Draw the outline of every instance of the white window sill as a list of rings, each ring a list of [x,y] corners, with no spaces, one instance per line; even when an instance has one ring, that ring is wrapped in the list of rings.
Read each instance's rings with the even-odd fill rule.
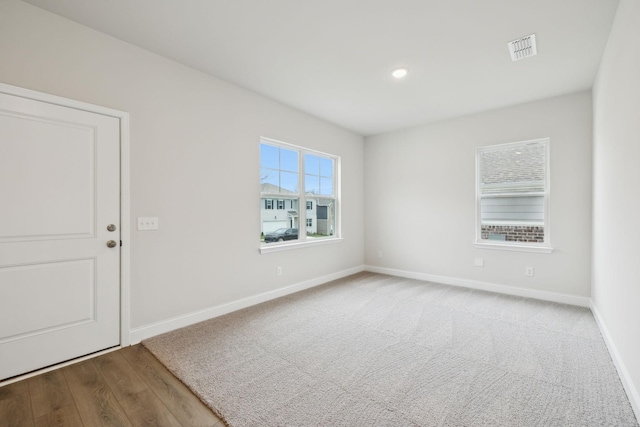
[[[548,246],[515,244],[475,242],[475,247],[481,249],[501,250],[512,251],[526,252],[539,253],[553,253],[553,247]]]
[[[292,250],[314,246],[326,245],[340,243],[343,241],[343,238],[336,237],[334,238],[325,238],[302,241],[298,241],[291,243],[290,242],[284,243],[280,243],[262,244],[260,248],[260,253],[262,254],[285,251]]]

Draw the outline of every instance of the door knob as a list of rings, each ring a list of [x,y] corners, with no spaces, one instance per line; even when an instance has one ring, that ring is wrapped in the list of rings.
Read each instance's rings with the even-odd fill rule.
[[[113,248],[117,246],[117,242],[114,240],[109,240],[107,243],[107,247],[112,248]]]
[[[110,232],[112,232],[116,230],[116,225],[112,224],[110,224],[107,226],[107,230]]]

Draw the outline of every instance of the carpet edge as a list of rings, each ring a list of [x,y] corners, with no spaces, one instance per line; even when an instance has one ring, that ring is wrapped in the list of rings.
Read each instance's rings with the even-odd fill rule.
[[[591,301],[590,307],[604,340],[609,353],[612,359],[617,372],[637,420],[640,424],[640,394],[633,383],[631,379],[624,363],[614,343],[606,325],[596,305]]]
[[[135,345],[148,338],[223,315],[304,290],[365,271],[365,265],[360,265],[334,273],[262,293],[225,303],[188,313],[165,320],[140,327],[131,329],[129,334],[130,344]]]
[[[369,265],[365,265],[364,271],[436,283],[503,294],[547,301],[578,306],[588,308],[590,307],[590,298],[574,295],[556,293],[512,286],[459,278],[407,271]]]

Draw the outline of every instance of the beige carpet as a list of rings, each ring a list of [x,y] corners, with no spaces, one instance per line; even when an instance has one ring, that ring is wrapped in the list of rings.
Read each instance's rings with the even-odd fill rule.
[[[363,273],[146,340],[142,343],[226,422],[233,427],[256,426],[634,426],[638,425],[592,314],[588,309],[374,274]]]

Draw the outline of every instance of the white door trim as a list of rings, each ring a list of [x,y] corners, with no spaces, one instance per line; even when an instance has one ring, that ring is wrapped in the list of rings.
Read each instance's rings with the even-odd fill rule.
[[[11,95],[90,112],[118,118],[120,122],[120,226],[122,245],[120,252],[120,347],[130,346],[130,250],[131,240],[130,217],[130,150],[129,113],[44,93],[0,83],[0,93]]]

